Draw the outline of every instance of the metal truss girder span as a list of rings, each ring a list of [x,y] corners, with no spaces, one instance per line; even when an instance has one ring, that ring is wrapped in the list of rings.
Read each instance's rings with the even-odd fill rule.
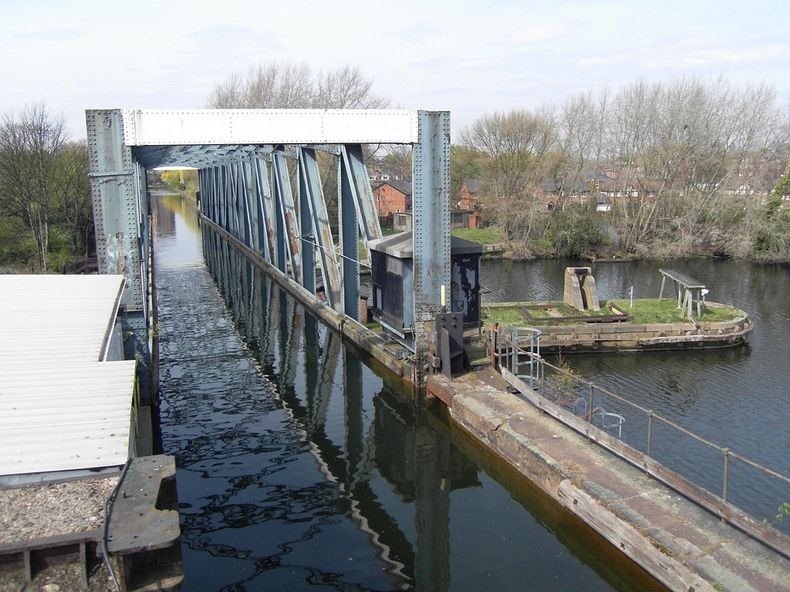
[[[450,285],[449,148],[449,112],[382,110],[210,110],[168,111],[116,110],[87,110],[88,147],[99,259],[101,271],[123,273],[130,283],[128,308],[145,312],[149,305],[149,213],[145,169],[160,166],[190,166],[199,169],[201,208],[205,216],[311,292],[315,292],[316,264],[320,268],[328,303],[355,320],[359,318],[360,295],[358,238],[369,240],[382,236],[363,159],[362,143],[412,144],[413,150],[414,241],[413,246],[413,293],[403,294],[404,301],[414,305],[404,309],[405,338],[420,358],[434,342],[433,322],[436,314],[446,311]],[[317,149],[336,163],[340,228],[331,229],[316,158]],[[298,204],[294,202],[291,185],[292,176],[299,180]],[[340,235],[340,252],[336,251],[333,231]],[[297,162],[289,167],[288,158]]]
[[[418,112],[407,110],[245,110],[225,110],[211,109],[189,110],[127,110],[122,110],[124,141],[127,146],[157,146],[203,144],[358,144],[374,143],[412,144],[418,141]]]
[[[268,158],[273,150],[272,146],[202,144],[204,145],[154,146],[134,147],[132,151],[135,159],[144,167],[150,168],[174,166],[179,167],[203,168],[254,157]]]

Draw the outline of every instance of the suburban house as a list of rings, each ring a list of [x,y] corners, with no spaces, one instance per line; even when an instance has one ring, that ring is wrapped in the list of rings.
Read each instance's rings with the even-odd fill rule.
[[[375,184],[372,191],[375,205],[380,221],[385,225],[391,225],[394,214],[403,214],[411,211],[412,199],[412,192],[411,183],[389,180]]]
[[[459,198],[455,207],[451,208],[451,226],[454,228],[477,228],[480,226],[481,208],[479,201],[479,196],[481,185],[479,181],[474,179],[466,179],[462,185],[459,194]]]

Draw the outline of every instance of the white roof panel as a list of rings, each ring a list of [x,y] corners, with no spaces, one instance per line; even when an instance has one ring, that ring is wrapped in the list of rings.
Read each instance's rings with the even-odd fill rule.
[[[135,378],[135,360],[102,362],[105,343],[114,325],[124,285],[123,276],[0,275],[0,427],[0,475],[63,471],[121,465],[128,459]]]

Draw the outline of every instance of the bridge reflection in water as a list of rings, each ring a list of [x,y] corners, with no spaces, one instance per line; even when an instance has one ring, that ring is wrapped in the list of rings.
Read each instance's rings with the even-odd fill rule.
[[[165,452],[177,457],[187,588],[191,590],[296,589],[312,588],[368,590],[647,589],[654,582],[598,544],[585,530],[519,484],[506,490],[453,442],[445,425],[375,372],[335,334],[319,323],[213,232],[201,232],[179,219],[189,215],[179,200],[155,198],[157,223],[156,262],[161,344],[162,439]],[[227,307],[227,314],[202,261],[201,240],[205,259]],[[245,340],[237,339],[233,324]]]

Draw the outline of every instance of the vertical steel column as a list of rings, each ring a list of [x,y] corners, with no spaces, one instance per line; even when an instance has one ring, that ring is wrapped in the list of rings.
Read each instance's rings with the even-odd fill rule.
[[[120,110],[88,110],[86,116],[88,157],[99,271],[105,274],[123,274],[128,282],[128,289],[123,296],[127,310],[143,310],[146,278],[141,278],[141,255],[140,251],[141,227],[139,186],[136,182],[136,172],[130,147],[124,144],[123,120]]]
[[[450,222],[449,199],[450,125],[450,112],[438,112],[418,111],[418,141],[413,150],[413,204],[415,348],[418,358],[418,382],[422,382],[423,363],[421,359],[435,340],[434,319],[437,314],[445,311],[450,283]]]
[[[355,320],[359,320],[359,304],[360,294],[358,247],[359,232],[357,218],[354,184],[350,168],[346,165],[348,161],[342,156],[345,152],[341,147],[341,156],[338,160],[338,197],[339,219],[341,224],[340,235],[341,252],[343,260],[342,265],[343,305],[345,314]]]
[[[340,272],[335,254],[335,247],[323,192],[315,150],[306,148],[299,148],[299,180],[300,200],[305,197],[307,201],[307,209],[303,204],[300,208],[303,238],[307,234],[311,235],[317,251],[319,265],[321,270],[327,302],[338,311],[341,303],[340,288],[341,283]],[[305,233],[305,223],[307,219],[309,232]]]
[[[134,159],[131,148],[125,144],[122,110],[87,110],[86,115],[88,157],[99,271],[105,274],[121,274],[126,278],[127,289],[124,293],[122,323],[125,338],[124,349],[126,359],[137,359],[137,377],[142,405],[150,405],[154,390],[149,346],[150,312],[149,226],[148,209],[144,171]]]

